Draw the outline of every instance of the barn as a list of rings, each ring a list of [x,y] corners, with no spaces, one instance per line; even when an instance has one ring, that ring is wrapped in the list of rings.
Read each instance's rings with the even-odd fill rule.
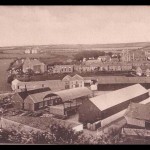
[[[101,95],[91,98],[87,100],[83,101],[83,103],[79,108],[79,122],[81,122],[85,124],[89,123],[93,123],[97,121],[101,120],[101,126],[104,126],[117,119],[123,116],[124,113],[131,101],[132,102],[140,102],[148,98],[149,96],[149,94],[147,90],[139,84],[137,84],[124,88],[111,92]]]
[[[43,108],[43,103],[40,102],[42,102],[44,97],[51,92],[50,89],[51,88],[46,87],[45,88],[41,88],[32,90],[27,90],[20,92],[15,93],[13,97],[12,96],[12,100],[14,107],[15,108],[20,110],[22,109],[26,110],[33,111],[40,109],[42,106]],[[46,103],[45,104],[46,106]]]
[[[143,104],[135,103],[131,103],[128,107],[128,108],[124,116],[127,122],[127,126],[128,125],[132,127],[135,126],[133,127],[139,128],[137,127],[143,128],[150,129],[150,104]]]

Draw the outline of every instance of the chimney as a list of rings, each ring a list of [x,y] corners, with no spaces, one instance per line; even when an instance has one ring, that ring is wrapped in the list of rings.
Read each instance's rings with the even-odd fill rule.
[[[27,88],[25,83],[25,90],[27,93]]]

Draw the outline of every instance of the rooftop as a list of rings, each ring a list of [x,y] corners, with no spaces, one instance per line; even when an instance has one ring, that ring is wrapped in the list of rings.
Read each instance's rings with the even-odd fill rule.
[[[150,104],[143,104],[135,103],[131,103],[128,108],[125,114],[125,116],[132,118],[144,120],[149,120],[150,122],[150,108],[149,110]]]
[[[102,111],[114,106],[121,103],[136,97],[146,93],[148,93],[148,92],[144,87],[139,84],[136,84],[128,87],[113,91],[113,92],[108,93],[94,97],[89,99],[92,103]]]
[[[78,87],[80,88],[76,88],[64,90],[56,92],[53,93],[57,95],[60,97],[61,97],[62,101],[64,102],[70,100],[76,99],[81,97],[91,95],[92,93],[93,92],[89,89],[85,87]]]

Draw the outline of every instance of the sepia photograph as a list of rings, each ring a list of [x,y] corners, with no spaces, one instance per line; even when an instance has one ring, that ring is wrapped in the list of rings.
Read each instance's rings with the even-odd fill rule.
[[[36,145],[40,144],[45,145],[91,145],[150,144],[150,6],[145,5],[141,6],[137,6],[125,5],[127,6],[85,5],[62,5],[64,6],[40,5],[21,5],[5,6],[1,5],[0,8],[0,145],[8,145],[12,144],[21,145]]]

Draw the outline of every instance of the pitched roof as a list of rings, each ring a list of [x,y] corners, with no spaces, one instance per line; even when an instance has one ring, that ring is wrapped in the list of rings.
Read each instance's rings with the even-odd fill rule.
[[[45,64],[41,62],[37,59],[31,59],[27,57],[25,60],[23,65],[27,65],[32,64],[34,67],[34,65],[38,65]]]
[[[34,103],[38,103],[44,101],[44,97],[47,95],[53,93],[50,91],[47,91],[43,92],[31,94],[28,95],[27,98],[28,99],[32,100]]]
[[[50,131],[50,130],[49,126],[53,124],[56,124],[61,125],[68,128],[69,127],[73,128],[74,127],[79,125],[81,124],[76,122],[70,121],[68,121],[54,118],[46,117],[36,117],[20,116],[4,116],[3,118],[17,122],[22,124],[27,125],[31,127],[32,127],[43,130]]]
[[[41,88],[44,84],[44,87],[49,87],[52,91],[56,91],[63,90],[65,89],[65,85],[64,82],[63,82],[60,80],[46,80],[44,81],[39,81],[25,82],[18,82],[18,85],[21,89],[21,85],[23,88],[26,84],[27,89],[34,89]]]
[[[83,80],[83,77],[77,74],[75,75],[70,79],[73,80]]]
[[[68,75],[67,75],[61,80],[64,81],[69,81],[72,77]]]
[[[150,120],[150,108],[149,110],[150,105],[148,104],[133,103],[131,103],[128,107],[128,108],[124,116],[126,116],[132,118],[144,120]]]
[[[61,98],[63,102],[71,100],[85,96],[87,96],[93,93],[92,92],[92,91],[85,87],[78,87],[80,88],[76,88],[64,90],[56,92],[53,93],[57,95],[60,97],[61,97]]]
[[[14,79],[12,82],[12,84],[16,84],[20,82],[22,82],[17,79]]]
[[[92,103],[102,111],[109,108],[126,101],[130,99],[134,98],[148,92],[144,87],[139,84],[137,84],[124,88],[108,93],[94,97],[89,99]]]
[[[45,88],[41,88],[27,91],[18,92],[18,94],[23,100],[29,96],[30,95],[39,95],[39,93],[42,94],[40,93],[50,92],[50,88],[46,87]],[[40,101],[40,98],[36,98],[39,99]],[[36,100],[35,99],[35,101],[36,101]]]
[[[96,76],[94,77],[98,79],[98,83],[101,84],[113,84],[128,83],[136,83],[134,84],[139,83],[150,83],[150,78],[140,77],[133,77],[119,76],[98,76],[100,77]]]

